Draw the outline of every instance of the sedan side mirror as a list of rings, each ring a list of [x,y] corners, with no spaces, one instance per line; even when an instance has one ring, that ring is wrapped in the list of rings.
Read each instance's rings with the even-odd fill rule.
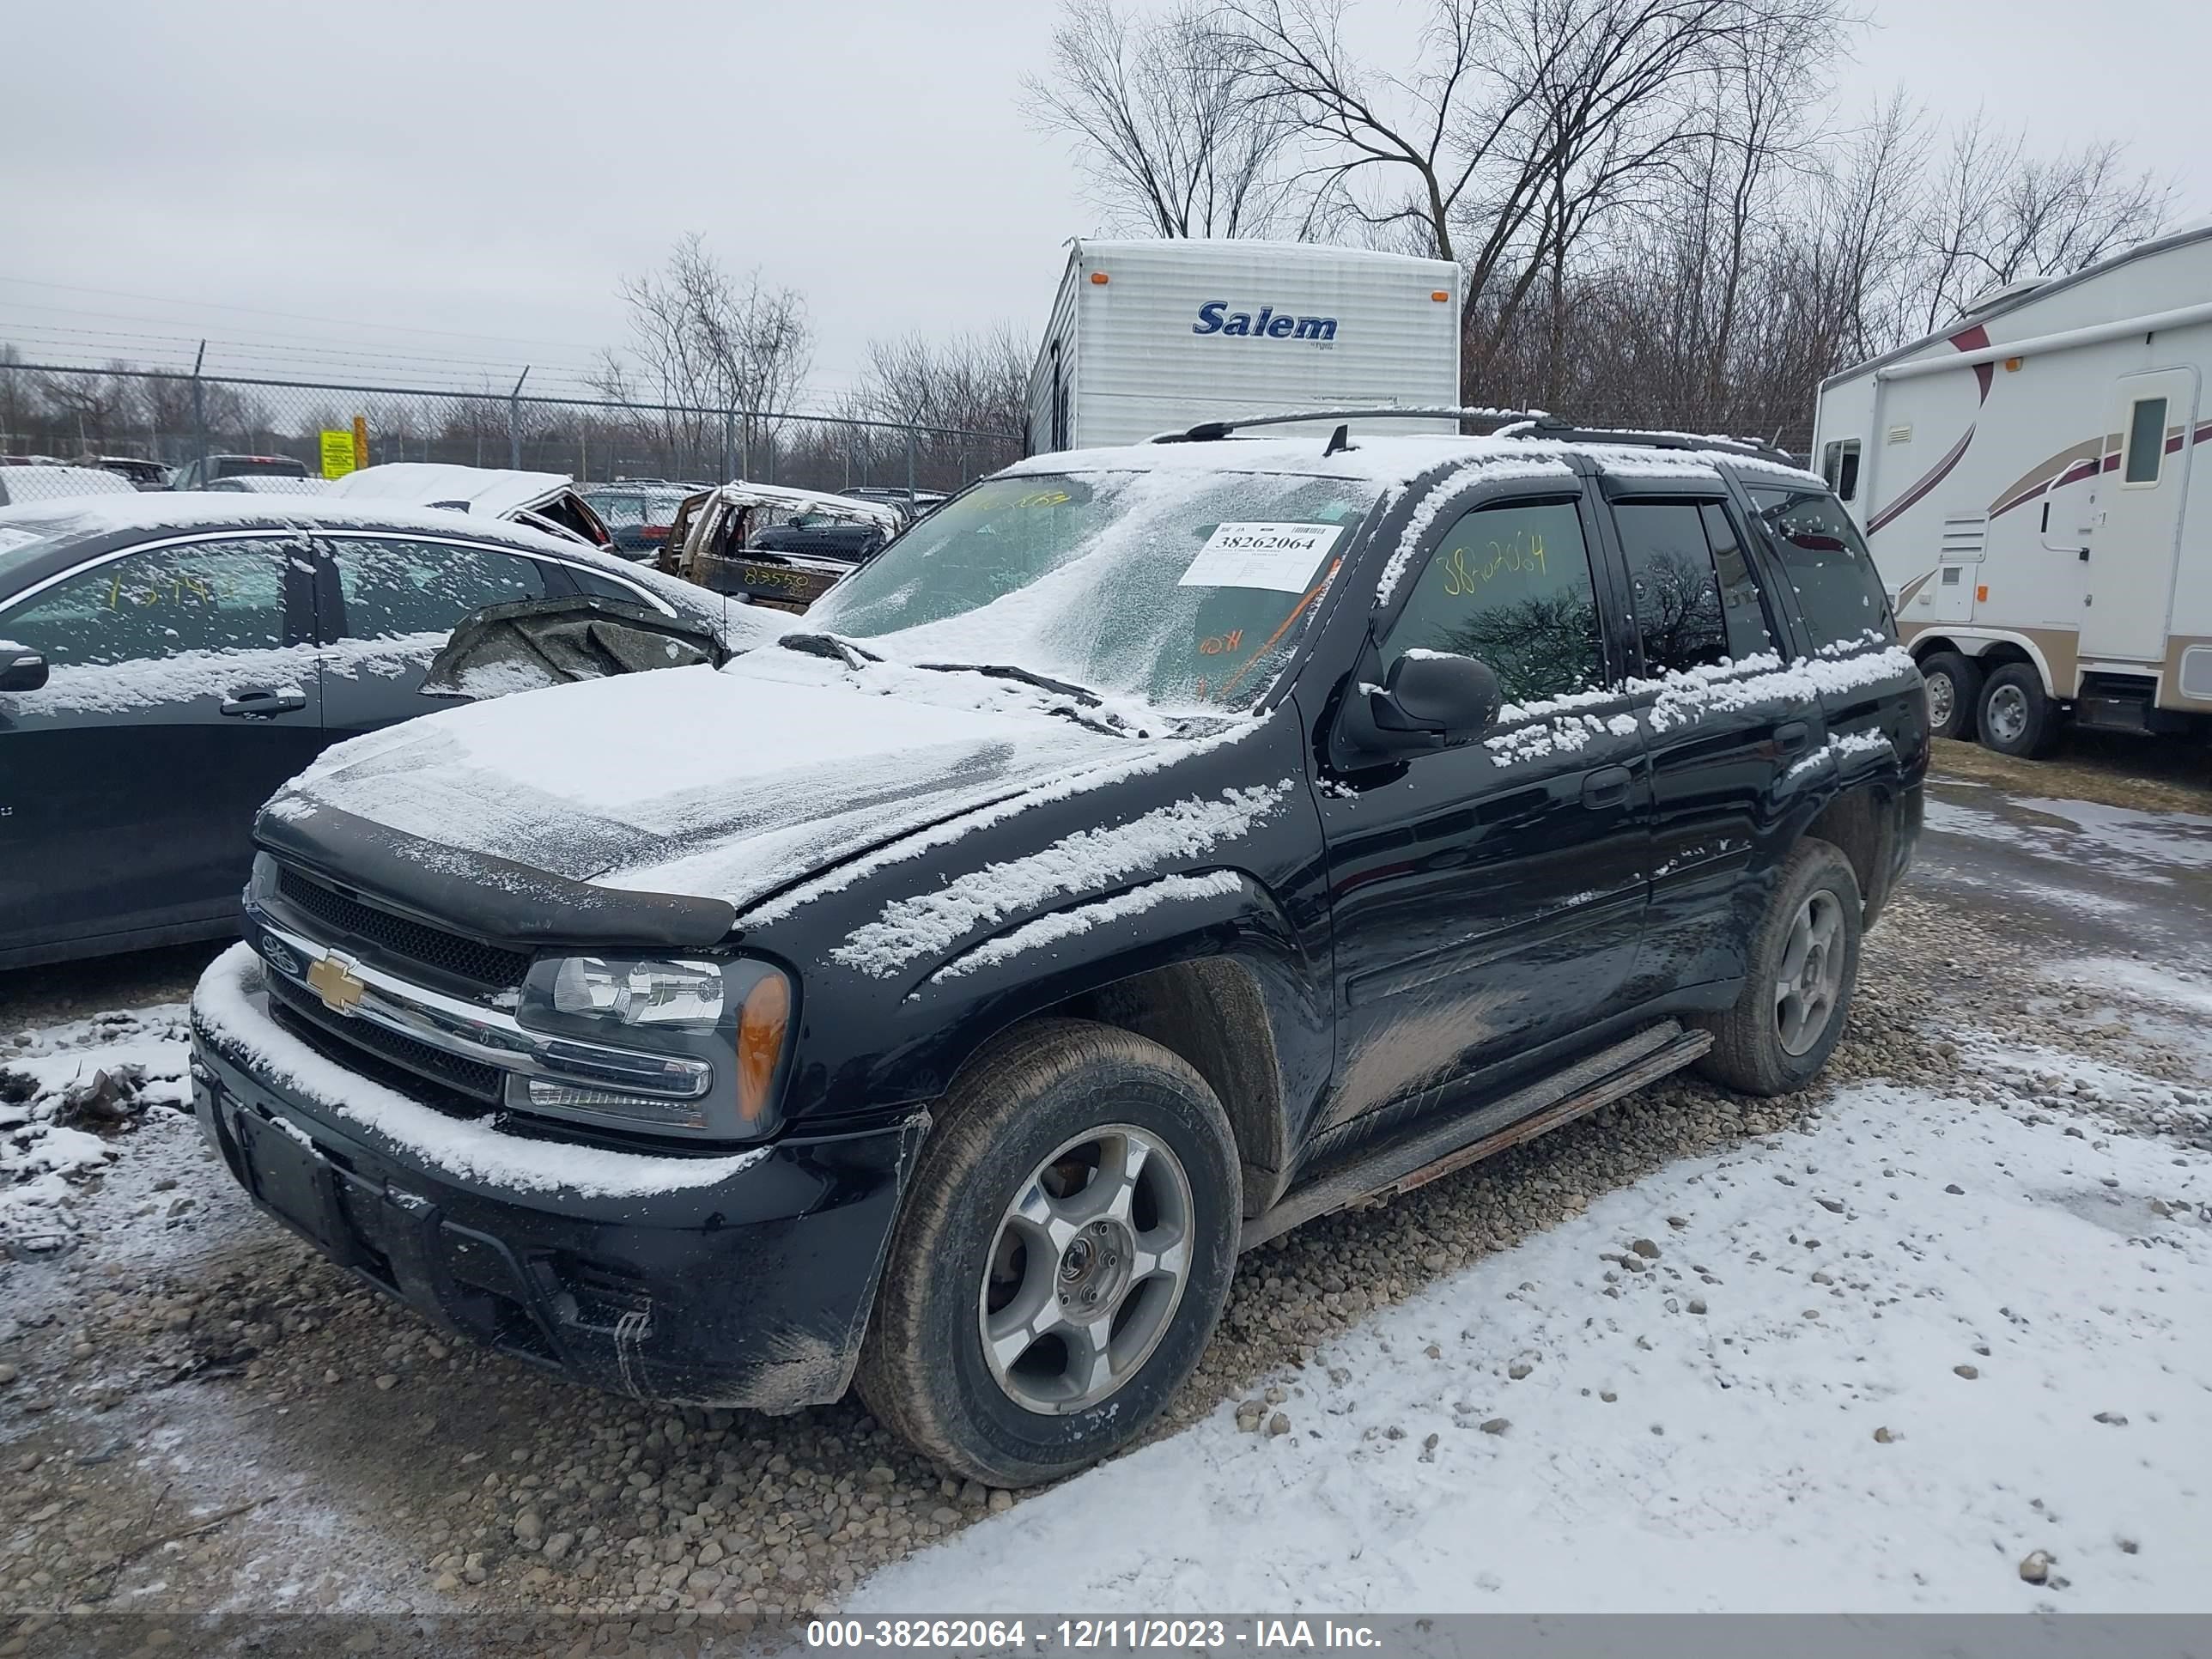
[[[48,665],[42,653],[13,641],[0,641],[0,692],[26,692],[39,690],[48,682]]]
[[[1382,687],[1362,686],[1347,705],[1346,734],[1362,749],[1388,754],[1441,748],[1475,738],[1496,720],[1503,703],[1502,691],[1493,672],[1483,662],[1467,656],[1413,649],[1394,660]]]

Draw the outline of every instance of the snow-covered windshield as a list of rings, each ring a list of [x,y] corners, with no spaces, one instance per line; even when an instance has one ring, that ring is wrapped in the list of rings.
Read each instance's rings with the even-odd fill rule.
[[[1381,484],[1370,480],[1176,470],[1152,472],[1028,473],[988,480],[926,518],[811,609],[807,625],[870,644],[908,662],[1011,665],[1166,707],[1249,708],[1280,670]]]

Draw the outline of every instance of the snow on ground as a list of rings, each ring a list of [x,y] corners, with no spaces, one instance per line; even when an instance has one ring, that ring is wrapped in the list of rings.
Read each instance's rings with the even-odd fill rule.
[[[1134,1613],[1183,1606],[1354,1611],[2203,1610],[2212,1603],[2200,1566],[2212,1506],[2212,1161],[2158,1139],[2073,1137],[2080,1121],[1875,1084],[1841,1093],[1807,1130],[1672,1168],[1382,1315],[1277,1381],[1286,1433],[1242,1432],[1231,1404],[1186,1432],[1066,1483],[875,1577],[848,1605],[854,1611],[1021,1610],[1038,1603]],[[2019,1564],[2038,1549],[2053,1559],[2048,1586],[2024,1583]]]
[[[80,1183],[123,1157],[125,1140],[158,1118],[173,1119],[189,1128],[188,1048],[183,1006],[166,1005],[16,1034],[0,1046],[0,1249],[51,1249],[75,1231]]]

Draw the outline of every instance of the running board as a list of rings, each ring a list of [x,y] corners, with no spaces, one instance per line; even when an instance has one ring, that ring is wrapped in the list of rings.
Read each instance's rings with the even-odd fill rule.
[[[1365,1199],[1394,1197],[1573,1121],[1671,1073],[1704,1054],[1711,1047],[1711,1035],[1702,1030],[1686,1031],[1670,1018],[1464,1117],[1449,1121],[1392,1142],[1291,1192],[1267,1212],[1243,1223],[1238,1249],[1249,1249],[1310,1220],[1340,1211]]]

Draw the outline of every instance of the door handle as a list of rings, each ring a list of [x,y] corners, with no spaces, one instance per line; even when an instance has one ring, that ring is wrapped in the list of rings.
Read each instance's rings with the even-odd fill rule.
[[[1600,769],[1585,775],[1582,793],[1583,804],[1587,808],[1595,810],[1621,804],[1626,798],[1633,776],[1628,769],[1616,766]]]
[[[280,714],[303,710],[307,703],[304,694],[295,690],[276,690],[255,689],[235,690],[220,704],[220,713],[226,717],[268,718]]]
[[[1810,739],[1810,725],[1804,721],[1788,721],[1776,727],[1776,740],[1782,752],[1786,755],[1796,754],[1807,747]]]

